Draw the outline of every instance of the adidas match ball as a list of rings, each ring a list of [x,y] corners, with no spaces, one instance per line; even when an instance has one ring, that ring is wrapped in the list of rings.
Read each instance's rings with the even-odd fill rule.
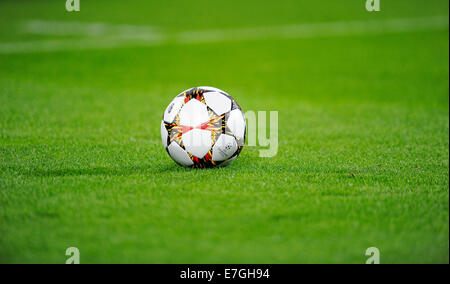
[[[238,157],[243,148],[246,135],[246,122],[242,110],[236,101],[228,94],[220,89],[209,87],[196,87],[185,91],[178,95],[169,105],[165,111],[161,125],[161,135],[163,144],[171,158],[181,166],[197,168],[207,168],[228,165]]]

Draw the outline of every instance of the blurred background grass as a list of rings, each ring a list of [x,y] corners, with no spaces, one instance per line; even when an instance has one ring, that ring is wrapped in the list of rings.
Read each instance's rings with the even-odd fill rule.
[[[206,30],[229,30],[302,24],[433,17],[448,17],[448,1],[381,1],[382,12],[368,13],[364,1],[281,1],[262,3],[258,1],[81,1],[81,13],[65,12],[64,1],[50,1],[0,1],[0,262],[65,262],[65,248],[72,246],[80,247],[83,262],[244,263],[365,262],[365,248],[376,246],[380,248],[383,262],[448,262],[449,219],[448,168],[448,28],[374,34],[208,42],[196,44],[169,42],[151,46],[138,40],[116,48],[98,48],[108,35],[90,36],[69,33],[56,35],[41,28],[35,33],[26,28],[33,21],[39,20],[57,26],[67,23],[105,23],[109,25],[144,25],[164,34]],[[199,171],[184,170],[174,165],[160,144],[159,128],[162,112],[171,99],[182,90],[198,85],[211,85],[225,90],[235,97],[245,110],[276,110],[280,112],[280,153],[272,159],[259,159],[257,149],[248,147],[231,167],[217,170]],[[82,46],[97,43],[93,48],[70,48],[44,52],[32,49],[42,43],[68,41]],[[12,47],[26,43],[31,50],[13,52]]]

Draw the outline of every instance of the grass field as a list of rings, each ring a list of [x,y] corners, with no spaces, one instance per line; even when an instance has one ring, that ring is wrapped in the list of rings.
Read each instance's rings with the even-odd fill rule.
[[[365,249],[375,246],[381,250],[381,263],[449,263],[449,56],[448,1],[381,0],[381,12],[366,12],[364,1],[274,1],[265,4],[261,1],[136,1],[81,0],[81,12],[66,13],[63,1],[0,1],[0,263],[65,263],[65,249],[74,246],[80,249],[82,263],[365,263]],[[172,161],[161,144],[159,127],[165,106],[182,90],[201,85],[217,86],[233,95],[245,111],[279,111],[279,153],[274,158],[259,158],[257,147],[247,147],[230,167],[210,170],[183,169]],[[300,24],[312,24],[299,29],[307,34],[270,34],[264,27],[280,28]],[[356,20],[364,30],[355,33],[337,32],[340,23],[345,27]],[[393,19],[395,24],[374,32],[369,27]],[[436,25],[427,24],[438,18]]]

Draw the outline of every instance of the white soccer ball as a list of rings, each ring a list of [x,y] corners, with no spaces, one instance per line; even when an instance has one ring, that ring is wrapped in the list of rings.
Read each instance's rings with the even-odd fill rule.
[[[165,111],[161,125],[161,135],[163,144],[171,158],[181,166],[199,168],[209,168],[221,165],[228,165],[238,157],[243,148],[246,135],[246,121],[242,110],[235,100],[225,92],[219,89],[210,87],[196,87],[185,91],[178,95],[169,105]]]

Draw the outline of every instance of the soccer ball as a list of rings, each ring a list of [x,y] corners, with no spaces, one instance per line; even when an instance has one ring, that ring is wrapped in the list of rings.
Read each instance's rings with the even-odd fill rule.
[[[243,148],[246,135],[246,122],[242,110],[235,100],[225,92],[219,89],[210,87],[196,87],[185,91],[178,95],[169,105],[165,111],[161,125],[161,135],[163,144],[171,158],[181,166],[197,168],[208,168],[228,165],[238,157]]]

